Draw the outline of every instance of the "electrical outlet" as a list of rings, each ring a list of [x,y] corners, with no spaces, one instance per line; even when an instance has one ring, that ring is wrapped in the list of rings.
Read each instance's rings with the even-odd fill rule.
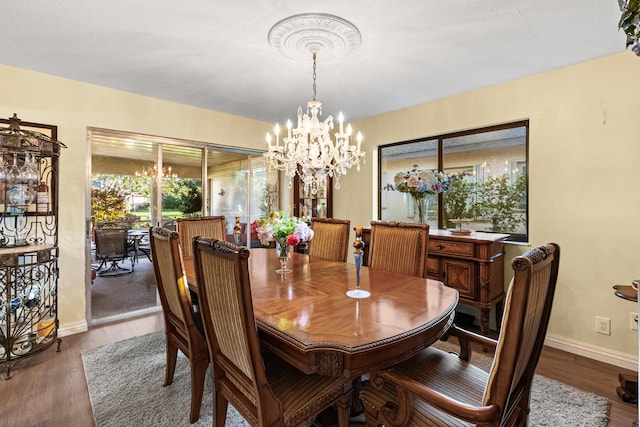
[[[609,335],[611,334],[610,327],[610,319],[608,318],[597,316],[596,319],[596,332],[602,334]]]
[[[629,315],[630,325],[630,329],[633,330],[637,331],[638,329],[638,313],[630,312]]]

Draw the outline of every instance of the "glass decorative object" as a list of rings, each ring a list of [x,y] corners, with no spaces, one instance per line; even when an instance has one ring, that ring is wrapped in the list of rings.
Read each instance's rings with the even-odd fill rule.
[[[356,288],[351,290],[347,291],[347,296],[358,299],[362,298],[366,298],[370,296],[370,292],[366,290],[360,289],[360,270],[362,263],[363,250],[365,245],[364,241],[362,239],[362,226],[356,226],[355,229],[356,237],[353,245],[355,250],[354,255],[356,270]]]
[[[241,235],[242,227],[240,223],[240,216],[235,216],[235,223],[233,231],[234,240],[236,245],[240,245],[240,239]]]
[[[283,238],[276,238],[276,249],[277,255],[279,259],[281,268],[275,271],[283,275],[292,271],[287,268],[287,264],[290,259],[290,254],[291,246],[287,242],[287,237]]]

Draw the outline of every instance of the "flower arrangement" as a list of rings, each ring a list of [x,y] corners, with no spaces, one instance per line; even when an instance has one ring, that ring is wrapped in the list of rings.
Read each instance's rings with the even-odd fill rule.
[[[294,246],[298,245],[301,241],[310,241],[313,237],[313,230],[309,227],[307,223],[296,217],[287,217],[281,212],[270,212],[267,216],[259,219],[253,222],[252,227],[253,231],[256,232],[261,243],[266,246],[270,244],[270,242],[275,241],[282,246],[287,244]]]
[[[409,171],[397,173],[394,177],[394,184],[387,184],[384,189],[389,190],[410,193],[419,197],[428,194],[437,194],[448,190],[451,186],[451,181],[444,173],[431,169],[426,169],[420,170],[417,165],[413,165],[413,169]]]
[[[394,177],[394,184],[388,183],[384,188],[385,190],[398,191],[410,194],[416,203],[419,223],[424,225],[428,207],[428,201],[427,196],[431,194],[438,194],[446,191],[451,188],[451,179],[446,176],[443,172],[430,169],[418,169],[418,165],[413,165],[413,168],[409,171],[397,173]]]

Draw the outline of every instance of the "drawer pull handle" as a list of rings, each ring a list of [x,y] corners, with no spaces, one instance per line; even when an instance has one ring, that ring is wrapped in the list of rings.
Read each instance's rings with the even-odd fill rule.
[[[441,250],[445,248],[445,246],[443,245],[437,245],[436,248]]]

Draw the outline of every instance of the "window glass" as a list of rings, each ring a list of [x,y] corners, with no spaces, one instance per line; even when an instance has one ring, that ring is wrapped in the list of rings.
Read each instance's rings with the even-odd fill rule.
[[[379,147],[379,180],[380,184],[379,219],[430,224],[431,228],[456,229],[460,231],[496,232],[509,234],[511,240],[526,241],[528,237],[527,157],[528,122],[524,121],[511,124],[491,127],[386,145]]]
[[[422,221],[437,229],[438,224],[438,195],[407,185],[402,185],[408,180],[426,170],[438,170],[438,139],[432,139],[428,140],[418,141],[381,147],[380,152],[381,189],[380,196],[380,220],[389,220],[420,223],[420,211],[422,207]]]

